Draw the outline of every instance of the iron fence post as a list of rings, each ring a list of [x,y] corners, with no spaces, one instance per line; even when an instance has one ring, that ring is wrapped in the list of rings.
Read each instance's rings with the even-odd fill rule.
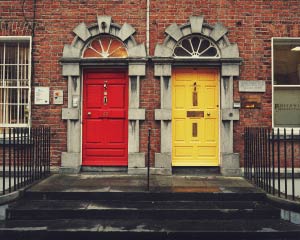
[[[5,149],[6,148],[5,144],[6,132],[4,127],[3,136],[3,143],[2,147],[3,145],[2,152],[3,156],[2,161],[3,172],[2,176],[3,190],[3,196],[5,193],[5,164],[6,160]]]
[[[147,156],[147,190],[150,191],[150,155],[151,147],[150,143],[151,137],[151,128],[149,128],[148,131],[148,141]]]

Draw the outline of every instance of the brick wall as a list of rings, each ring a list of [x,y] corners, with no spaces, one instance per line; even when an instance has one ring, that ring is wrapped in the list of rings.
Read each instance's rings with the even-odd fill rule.
[[[238,44],[241,56],[243,60],[239,80],[266,80],[267,93],[256,94],[261,96],[262,102],[261,109],[240,109],[240,121],[234,123],[234,151],[243,153],[243,126],[271,126],[271,37],[299,37],[300,6],[297,0],[169,0],[151,0],[150,25],[150,55],[154,55],[154,50],[156,43],[162,43],[165,37],[164,32],[166,27],[175,22],[179,25],[187,22],[190,15],[203,15],[206,22],[212,25],[219,21],[230,30],[228,34],[230,42]],[[53,105],[51,95],[51,104],[46,106],[32,106],[32,125],[47,125],[52,127],[52,165],[60,165],[60,156],[62,151],[66,151],[66,122],[61,119],[61,108],[67,106],[67,81],[61,75],[61,66],[59,61],[61,57],[64,44],[70,44],[74,36],[72,32],[73,28],[83,21],[88,25],[95,23],[97,15],[108,15],[112,16],[113,21],[119,24],[126,22],[132,25],[136,30],[135,38],[138,43],[146,42],[146,0],[62,0],[58,1],[50,0],[38,0],[36,7],[36,26],[33,46],[34,52],[34,71],[33,86],[50,86],[51,93],[56,89],[64,89],[64,105]],[[147,128],[152,127],[152,159],[154,159],[154,152],[160,152],[160,121],[154,122],[154,108],[160,108],[160,81],[153,76],[153,65],[148,63],[146,77],[141,80],[141,108],[146,108],[146,121],[141,122],[141,142],[140,147],[142,152],[146,152],[147,146]],[[31,35],[32,31],[33,5],[34,0],[13,0],[11,1],[0,1],[0,35]],[[244,93],[238,93],[238,79],[234,79],[234,100],[238,102]]]

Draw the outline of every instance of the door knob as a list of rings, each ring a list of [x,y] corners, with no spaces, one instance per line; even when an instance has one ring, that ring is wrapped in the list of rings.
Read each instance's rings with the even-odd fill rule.
[[[209,112],[207,112],[207,116],[210,116],[212,114]]]
[[[87,115],[90,116],[91,114],[91,112],[88,112]]]

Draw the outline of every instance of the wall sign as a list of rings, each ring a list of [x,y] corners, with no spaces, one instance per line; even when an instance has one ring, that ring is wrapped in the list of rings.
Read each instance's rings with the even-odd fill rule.
[[[53,93],[53,104],[58,105],[62,105],[63,103],[63,90],[54,90]]]
[[[277,127],[299,127],[300,125],[300,90],[296,88],[279,89],[275,89],[276,94],[274,94],[274,125]]]
[[[35,94],[34,103],[37,105],[45,105],[49,104],[49,87],[35,87]]]
[[[239,83],[239,92],[265,92],[266,90],[266,88],[265,81],[261,80],[251,80],[247,81],[243,80],[240,80]]]

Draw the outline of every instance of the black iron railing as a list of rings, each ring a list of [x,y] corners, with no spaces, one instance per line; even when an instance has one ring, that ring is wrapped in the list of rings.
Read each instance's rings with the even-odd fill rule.
[[[149,128],[148,131],[148,135],[147,150],[147,191],[150,191],[150,156],[151,152],[150,154],[151,150],[151,128]]]
[[[2,175],[0,179],[2,182],[2,190],[1,192],[3,195],[17,190],[46,176],[50,173],[50,128],[46,127],[42,127],[38,128],[12,128],[2,129],[1,139],[0,140],[0,162],[2,169]]]
[[[280,129],[258,128],[245,128],[244,137],[245,148],[244,149],[244,174],[245,178],[251,181],[256,185],[271,194],[288,199],[294,200],[299,197],[300,193],[294,190],[300,190],[300,178],[299,174],[300,164],[300,136],[298,131],[297,135],[293,129]]]

